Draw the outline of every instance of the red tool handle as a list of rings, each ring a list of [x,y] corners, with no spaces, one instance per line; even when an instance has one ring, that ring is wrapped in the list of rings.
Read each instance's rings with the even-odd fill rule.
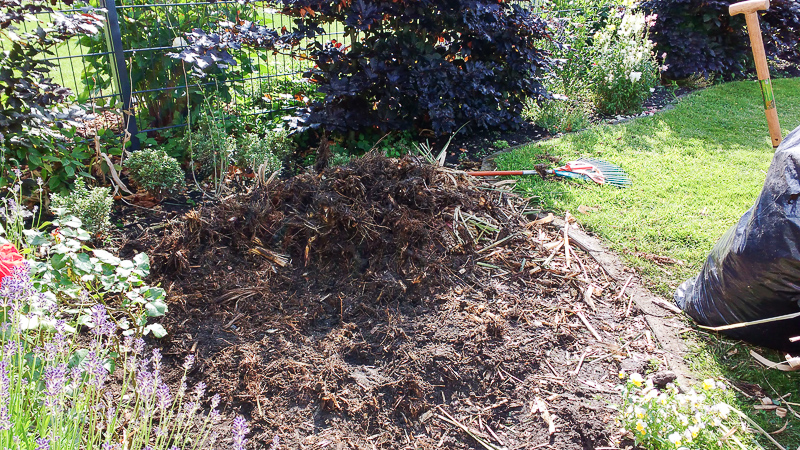
[[[466,173],[469,175],[478,177],[483,176],[497,176],[518,175],[529,175],[525,172],[530,172],[537,173],[534,171],[475,171]]]

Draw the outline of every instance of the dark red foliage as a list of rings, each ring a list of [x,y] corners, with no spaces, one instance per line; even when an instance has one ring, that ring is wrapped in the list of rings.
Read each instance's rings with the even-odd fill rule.
[[[545,95],[538,78],[550,66],[550,60],[536,43],[547,37],[545,23],[526,9],[506,0],[405,0],[355,1],[283,0],[284,13],[296,17],[294,29],[277,31],[251,23],[229,24],[218,34],[208,35],[198,30],[190,38],[194,45],[177,56],[200,67],[219,62],[230,65],[232,58],[225,56],[228,49],[243,45],[308,55],[316,64],[307,74],[325,95],[323,100],[311,106],[296,122],[299,126],[322,127],[329,131],[345,131],[372,128],[384,130],[431,129],[437,134],[453,132],[464,124],[473,129],[514,129],[520,122],[519,114],[525,98]],[[325,44],[314,38],[325,33],[322,24],[344,23],[344,42],[330,41]]]

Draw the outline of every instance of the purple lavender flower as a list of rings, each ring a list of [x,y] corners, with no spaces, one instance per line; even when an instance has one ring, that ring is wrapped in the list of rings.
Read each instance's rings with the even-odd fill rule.
[[[102,450],[119,450],[122,448],[121,444],[115,443],[103,443],[102,446]]]
[[[50,450],[50,444],[49,439],[42,437],[41,438],[37,438],[35,441],[36,445],[36,450]]]
[[[107,369],[103,366],[103,361],[95,351],[90,351],[87,355],[85,360],[86,362],[86,370],[90,375],[91,380],[90,382],[97,390],[101,389],[104,385],[108,375]]]
[[[15,268],[12,274],[3,278],[2,286],[0,284],[0,307],[6,308],[10,308],[12,312],[15,312],[33,296],[37,294],[30,276],[30,267],[29,262],[25,261]]]
[[[188,371],[189,370],[190,370],[194,363],[195,359],[194,355],[189,354],[191,355],[187,355],[183,365],[184,370]]]
[[[108,315],[104,305],[97,304],[91,308],[91,315],[94,326],[92,333],[97,336],[112,336],[116,331],[116,325],[108,319]]]
[[[232,425],[233,445],[233,450],[245,450],[245,446],[248,440],[245,437],[249,432],[247,421],[241,416],[237,416],[233,421]]]
[[[195,387],[193,391],[194,396],[195,394],[195,399],[197,400],[201,399],[204,395],[205,393],[206,385],[205,383],[201,381]]]
[[[9,376],[10,370],[8,360],[4,359],[0,362],[0,430],[10,430],[12,427],[9,411],[10,390],[10,380]]]
[[[212,409],[216,409],[219,404],[220,404],[221,398],[219,394],[214,394],[216,395],[212,396],[210,404],[211,408]]]
[[[49,366],[44,369],[43,376],[45,383],[46,392],[45,405],[53,411],[57,408],[59,401],[59,396],[67,382],[68,368],[66,364],[62,363],[56,366]]]
[[[18,350],[19,346],[17,342],[15,341],[8,341],[3,348],[3,350],[4,356],[9,357],[15,355]]]
[[[136,374],[136,391],[138,395],[146,399],[150,399],[157,387],[154,378],[153,373],[148,370],[146,362],[142,362]]]
[[[165,410],[169,408],[172,402],[172,398],[169,386],[165,383],[161,383],[157,389],[156,394],[158,402],[158,407],[163,410]]]

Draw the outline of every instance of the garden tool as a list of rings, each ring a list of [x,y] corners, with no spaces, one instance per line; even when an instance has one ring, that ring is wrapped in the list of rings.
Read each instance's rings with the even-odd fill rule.
[[[559,177],[579,179],[596,183],[602,185],[610,185],[622,188],[628,187],[631,183],[629,177],[620,167],[605,161],[587,158],[582,158],[575,161],[571,161],[560,167],[553,169],[539,168],[532,170],[502,171],[481,171],[467,172],[467,174],[474,176],[531,175],[538,175],[542,176],[548,174]]]
[[[771,140],[775,149],[781,143],[782,138],[766,57],[757,11],[769,9],[769,0],[750,0],[730,5],[729,10],[730,15],[744,14],[755,62],[757,74],[759,79]]]

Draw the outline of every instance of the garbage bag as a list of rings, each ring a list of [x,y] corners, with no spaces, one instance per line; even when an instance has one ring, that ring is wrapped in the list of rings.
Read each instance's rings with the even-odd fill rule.
[[[676,304],[699,324],[709,326],[719,326],[754,321],[800,312],[800,205],[800,126],[790,133],[778,148],[773,158],[762,190],[754,206],[743,215],[736,225],[729,229],[713,248],[698,276],[683,283],[674,294]],[[800,335],[800,317],[723,331],[728,336],[762,346],[790,352],[800,350],[800,343],[790,343],[789,338]]]

